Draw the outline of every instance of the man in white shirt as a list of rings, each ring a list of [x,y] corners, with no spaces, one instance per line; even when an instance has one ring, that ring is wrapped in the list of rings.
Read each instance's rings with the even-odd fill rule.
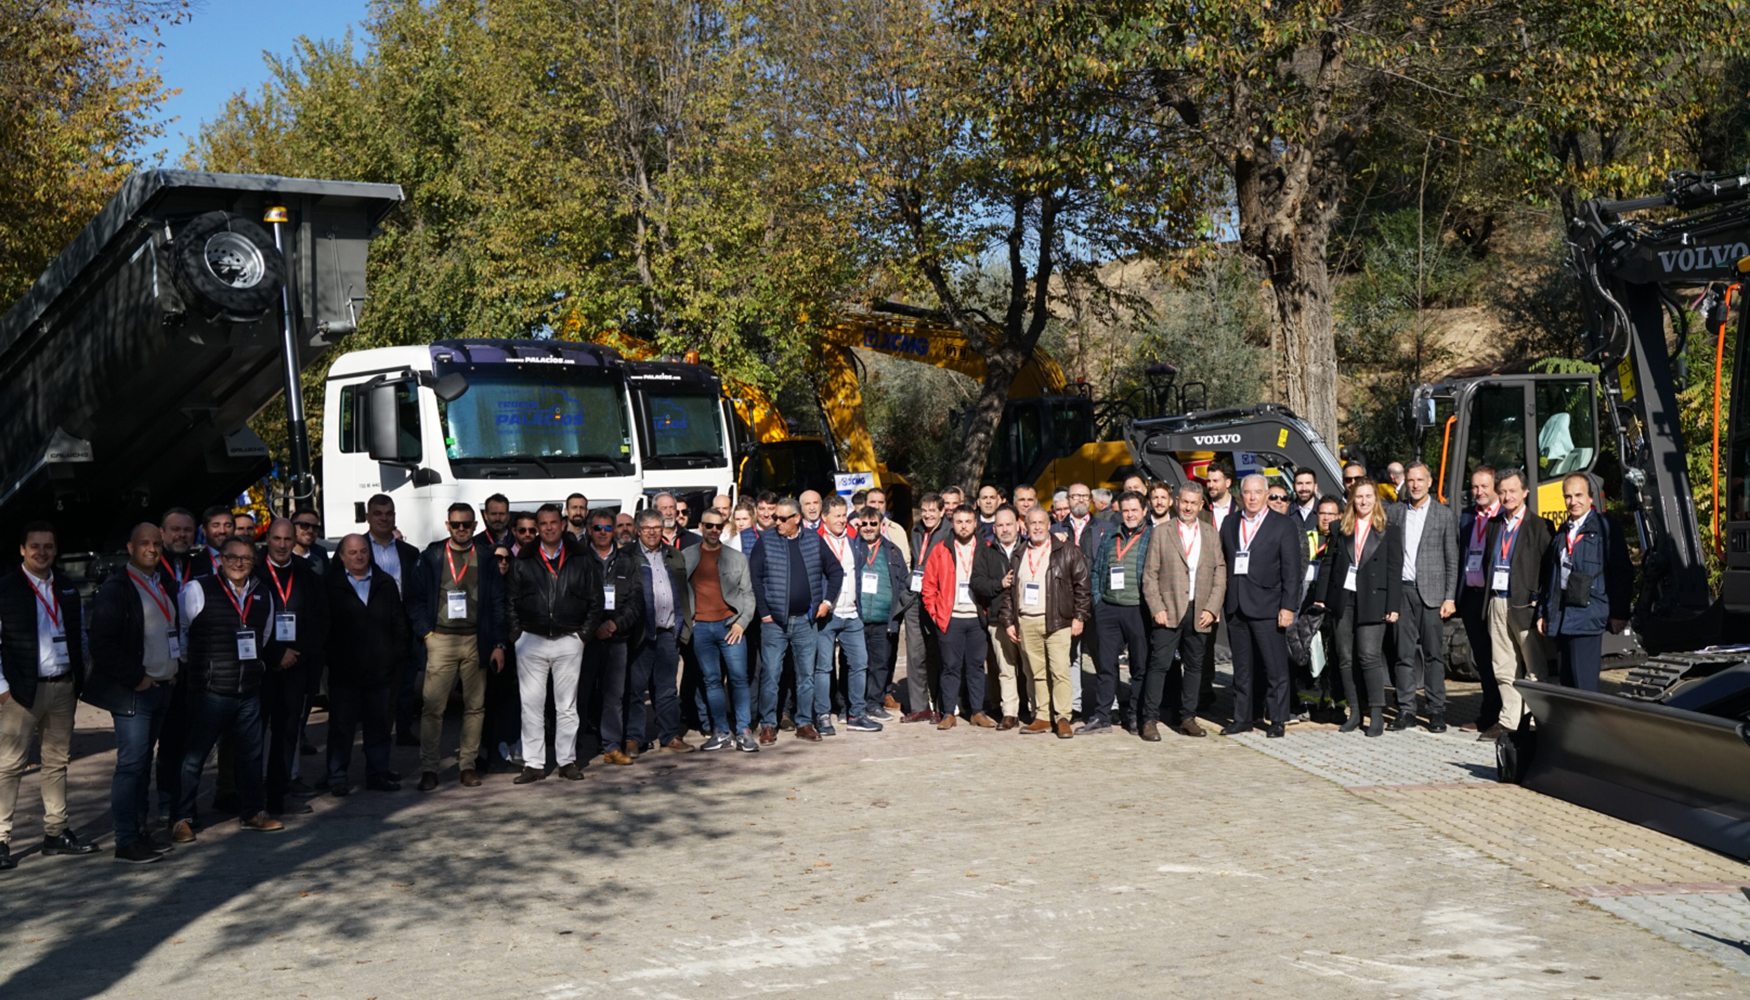
[[[1009,599],[1008,591],[1013,585],[1013,568],[1003,579],[1004,591],[995,599],[988,623],[990,643],[986,661],[987,677],[987,700],[991,692],[995,692],[1000,721],[995,728],[1002,730],[1019,729],[1022,709],[1017,673],[1021,655],[1018,640],[1011,640],[1003,623],[1001,604]],[[1020,526],[1015,509],[1006,502],[995,509],[992,522],[993,539],[988,543],[1001,557],[1004,565],[1012,567],[1015,554],[1021,550]]]
[[[818,632],[813,671],[813,707],[798,704],[797,723],[801,724],[805,717],[814,722],[819,733],[824,736],[836,735],[832,720],[832,699],[835,656],[835,646],[843,655],[848,706],[844,714],[847,730],[868,732],[881,731],[881,724],[864,716],[864,701],[859,695],[866,691],[868,658],[860,609],[860,575],[856,570],[852,549],[853,534],[848,527],[848,505],[844,497],[834,495],[826,501],[820,535],[823,545],[822,556],[838,562],[843,574],[837,593],[829,596],[833,603],[831,615]]]

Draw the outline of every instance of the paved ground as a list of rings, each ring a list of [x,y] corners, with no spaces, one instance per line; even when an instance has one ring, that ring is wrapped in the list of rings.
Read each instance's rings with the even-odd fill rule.
[[[1206,738],[1147,744],[1122,734],[1073,740],[898,725],[806,746],[788,738],[764,753],[647,757],[632,768],[591,767],[586,782],[512,786],[504,774],[468,791],[448,780],[438,792],[322,798],[279,837],[215,830],[161,864],[132,869],[107,860],[28,857],[0,882],[0,998],[231,996],[388,998],[765,997],[1036,997],[1049,996],[1537,998],[1743,997],[1749,988],[1750,867],[1493,780],[1488,748],[1454,734],[1356,735],[1298,726],[1284,740]],[[87,832],[104,829],[108,767],[104,717],[84,714],[75,773],[76,819]],[[33,778],[27,779],[18,846],[38,838]]]

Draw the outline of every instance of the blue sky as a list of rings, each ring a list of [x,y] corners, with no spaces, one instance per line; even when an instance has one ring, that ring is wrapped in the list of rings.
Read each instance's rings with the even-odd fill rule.
[[[182,92],[168,99],[160,112],[166,124],[165,134],[143,151],[143,161],[152,166],[162,153],[166,166],[175,166],[202,122],[216,119],[230,97],[240,90],[256,91],[268,76],[262,53],[288,54],[296,37],[338,38],[364,18],[369,0],[200,0],[187,23],[162,28],[159,70],[166,86]]]

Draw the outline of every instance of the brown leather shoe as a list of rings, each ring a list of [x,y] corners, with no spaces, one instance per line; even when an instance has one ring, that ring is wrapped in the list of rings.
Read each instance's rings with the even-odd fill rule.
[[[638,740],[625,740],[623,743],[623,752],[628,756],[635,760],[641,755],[642,749]]]
[[[1176,728],[1178,732],[1188,737],[1206,737],[1207,733],[1194,718],[1187,718]]]
[[[528,766],[525,765],[517,777],[513,779],[513,784],[526,784],[541,780],[545,776],[543,771],[539,768]]]
[[[814,725],[808,724],[804,724],[797,727],[795,733],[796,737],[803,740],[815,742],[820,742],[823,738]]]
[[[678,736],[663,744],[660,749],[664,752],[682,754],[694,752],[697,748],[693,745],[688,743]]]
[[[1152,720],[1144,723],[1143,724],[1140,731],[1140,738],[1145,741],[1154,742],[1159,742],[1161,739],[1158,722]]]
[[[477,787],[482,783],[475,770],[471,769],[465,769],[460,772],[460,784],[465,787]]]
[[[1476,739],[1480,742],[1492,742],[1503,738],[1511,732],[1501,725],[1497,724],[1481,732]]]
[[[943,717],[937,725],[937,730],[942,731],[952,729],[956,725],[958,720],[956,715],[951,714]]]
[[[585,774],[576,762],[571,762],[559,768],[556,773],[562,778],[573,781],[584,780]]]
[[[1042,716],[1035,718],[1033,721],[1020,729],[1021,735],[1029,735],[1047,732],[1052,729],[1052,725]]]
[[[272,818],[265,812],[258,812],[253,816],[240,822],[241,828],[248,831],[269,833],[284,831],[284,824],[278,820]]]
[[[995,727],[999,730],[1010,730],[1018,728],[1020,724],[1018,718],[1011,716],[1004,716],[1000,723]]]
[[[891,695],[887,695],[884,700],[884,708],[890,711],[897,710],[901,707],[898,701]]]
[[[1060,739],[1070,739],[1074,736],[1071,725],[1068,719],[1059,719],[1055,724],[1055,728],[1056,736]]]
[[[759,731],[758,740],[759,744],[767,746],[775,744],[777,731],[775,727],[766,726],[762,726]]]
[[[618,750],[613,750],[604,753],[602,759],[604,763],[616,765],[630,765],[634,763],[633,759],[624,753]]]
[[[196,842],[196,835],[190,821],[182,820],[174,824],[171,834],[172,843],[181,844]]]
[[[900,719],[901,723],[910,723],[934,721],[930,712],[926,711],[919,711],[904,714]]]
[[[419,791],[426,792],[433,790],[437,787],[438,782],[436,773],[428,772],[423,772],[417,786]]]
[[[995,728],[997,723],[983,712],[978,712],[973,715],[970,720],[971,724],[981,728]]]

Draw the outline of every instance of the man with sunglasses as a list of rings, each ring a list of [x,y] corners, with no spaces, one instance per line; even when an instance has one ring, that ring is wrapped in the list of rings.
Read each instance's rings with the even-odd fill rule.
[[[705,724],[712,730],[700,751],[716,751],[732,746],[743,752],[758,752],[750,703],[745,627],[753,620],[755,606],[747,559],[739,551],[722,544],[727,522],[722,512],[713,506],[702,512],[699,525],[702,542],[682,552],[691,599],[689,603],[693,617],[691,643],[700,671],[706,708]],[[724,689],[725,671],[730,683],[727,704]]]
[[[460,783],[467,788],[480,785],[477,768],[485,708],[486,677],[482,666],[489,663],[494,674],[504,668],[506,639],[505,592],[489,540],[476,536],[475,509],[463,501],[449,506],[446,523],[450,538],[430,544],[418,558],[421,600],[413,603],[411,616],[415,636],[423,636],[427,657],[420,724],[421,792],[437,788],[444,712],[452,690],[460,682],[464,702],[458,764]]]
[[[1269,488],[1267,496],[1267,503],[1271,509],[1277,513],[1286,515],[1289,513],[1290,501],[1288,492],[1281,485],[1272,484]]]
[[[523,548],[508,574],[507,627],[514,646],[522,708],[523,769],[512,783],[527,784],[544,779],[548,749],[545,738],[545,712],[550,688],[555,708],[555,737],[552,749],[558,775],[570,781],[585,777],[578,763],[579,721],[578,700],[585,634],[615,624],[612,614],[623,613],[626,604],[637,605],[637,591],[616,590],[608,601],[599,564],[566,533],[568,523],[557,504],[545,504],[536,511],[538,543]],[[620,704],[617,698],[606,710],[619,715]],[[599,513],[585,519],[585,533],[593,535],[588,526]]]
[[[262,715],[266,733],[266,809],[271,816],[288,812],[288,791],[299,758],[304,714],[309,694],[320,675],[329,622],[328,599],[315,572],[293,554],[296,533],[292,523],[280,517],[269,524],[266,550],[256,564],[257,583],[269,602],[271,629],[262,637],[266,668],[261,686]],[[309,811],[308,805],[294,811]]]
[[[293,553],[306,563],[318,578],[325,576],[330,560],[329,553],[318,540],[320,532],[320,521],[316,512],[306,507],[295,512],[291,520],[294,533]]]
[[[865,716],[868,660],[864,621],[861,614],[862,598],[853,549],[854,533],[849,530],[848,505],[844,497],[834,495],[826,501],[820,535],[826,547],[826,555],[840,566],[842,577],[838,590],[827,595],[833,602],[832,614],[818,636],[816,655],[812,665],[814,703],[812,707],[799,701],[798,721],[809,718],[823,735],[834,735],[832,724],[832,691],[834,686],[835,646],[845,664],[845,721],[848,731],[873,732],[881,730],[881,724]],[[798,660],[798,673],[807,665]]]
[[[758,617],[762,623],[759,682],[760,744],[769,746],[776,741],[779,676],[787,651],[796,658],[797,705],[805,711],[814,704],[812,660],[819,644],[818,633],[834,607],[829,595],[837,595],[844,575],[840,562],[830,558],[819,534],[802,530],[802,509],[799,502],[788,497],[778,502],[773,515],[777,531],[764,537],[749,559]],[[823,738],[812,722],[797,718],[797,738],[817,742]]]
[[[883,721],[892,718],[884,703],[895,665],[899,628],[914,598],[907,585],[908,573],[903,550],[885,535],[882,512],[869,503],[858,512],[858,526],[852,552],[864,629],[868,666],[864,714],[870,718]]]
[[[585,560],[591,563],[594,580],[601,597],[598,626],[585,634],[579,707],[592,718],[605,764],[631,765],[643,749],[625,738],[623,702],[631,652],[630,644],[642,615],[642,574],[633,551],[616,543],[615,513],[599,509],[589,514]]]
[[[935,630],[924,626],[922,604],[914,596],[904,613],[907,657],[906,711],[901,718],[901,723],[940,722],[940,713],[931,708],[937,694],[940,671],[940,651]],[[908,584],[908,592],[915,595],[922,592],[924,566],[934,548],[945,543],[951,534],[944,497],[934,493],[925,493],[918,502],[920,517],[911,534],[911,574]]]
[[[537,522],[535,512],[520,511],[513,514],[510,531],[510,547],[512,558],[520,556],[522,550],[535,543],[537,536]],[[610,535],[612,518],[610,514]]]

